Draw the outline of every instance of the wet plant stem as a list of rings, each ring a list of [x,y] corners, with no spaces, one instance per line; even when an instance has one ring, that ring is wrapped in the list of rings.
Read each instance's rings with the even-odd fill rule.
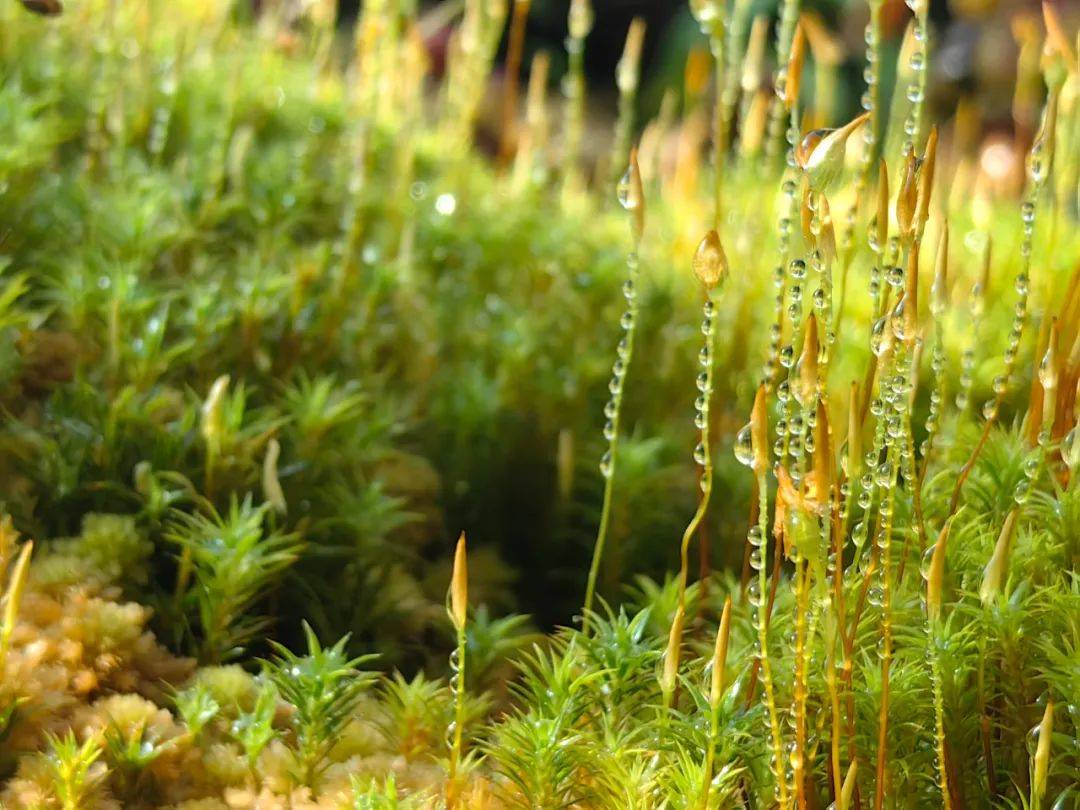
[[[875,789],[875,810],[883,810],[886,789],[888,756],[890,693],[890,669],[893,655],[892,612],[892,537],[896,480],[900,465],[900,448],[897,439],[886,439],[888,476],[879,513],[879,524],[876,544],[879,554],[881,593],[881,615],[880,624],[881,646],[881,692],[879,712],[878,737]],[[909,350],[905,344],[899,343],[895,348],[897,355],[894,360],[895,373],[894,381],[905,381],[910,360]],[[896,387],[902,387],[902,382],[896,382]],[[899,397],[905,397],[901,390]]]
[[[761,680],[765,696],[768,720],[772,744],[771,766],[776,784],[776,795],[781,809],[788,806],[788,789],[783,761],[783,739],[777,706],[771,665],[768,655],[768,610],[765,603],[767,586],[766,561],[763,554],[760,567],[757,572],[758,588],[757,627]],[[762,544],[761,549],[765,548],[768,524],[768,491],[764,471],[758,475],[759,506],[758,510],[759,520],[758,526]]]
[[[694,452],[694,459],[701,469],[699,485],[700,493],[697,509],[685,529],[680,546],[680,562],[678,604],[685,610],[685,596],[689,573],[689,546],[707,511],[711,496],[713,480],[713,468],[710,441],[710,416],[716,349],[715,307],[710,294],[706,291],[706,301],[703,307],[703,324],[704,342],[701,355],[703,368],[698,384],[699,395],[695,404],[695,422],[699,430],[699,442]]]
[[[935,716],[935,746],[943,810],[951,810],[952,802],[949,787],[944,718],[943,684],[940,657],[936,638],[941,630],[939,621],[931,619],[928,622],[928,646],[927,651],[930,668]]]
[[[600,519],[593,555],[588,573],[582,617],[582,632],[587,633],[595,595],[596,583],[609,529],[613,492],[613,486],[617,462],[619,430],[623,397],[623,382],[632,360],[638,310],[637,294],[635,286],[638,273],[638,247],[637,242],[627,258],[628,275],[624,285],[624,294],[627,300],[627,309],[622,317],[623,335],[619,343],[610,386],[611,396],[605,408],[606,423],[604,430],[608,445],[600,464],[601,473],[605,479]]]
[[[465,659],[467,636],[464,624],[456,628],[456,646],[453,654],[451,680],[454,700],[454,721],[451,734],[447,786],[447,803],[449,810],[454,810],[458,805],[459,789],[459,775],[463,746],[463,729],[465,717],[465,686],[466,668]]]

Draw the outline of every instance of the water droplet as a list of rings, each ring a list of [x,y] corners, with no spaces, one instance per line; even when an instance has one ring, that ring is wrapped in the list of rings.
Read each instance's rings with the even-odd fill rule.
[[[611,451],[606,451],[601,459],[599,467],[601,474],[604,478],[610,478],[613,470],[613,461]]]
[[[931,567],[935,546],[931,544],[925,551],[922,556],[920,563],[920,572],[923,579],[927,581],[929,580]]]
[[[695,462],[701,466],[705,466],[708,460],[708,455],[703,443],[699,442],[694,450],[693,457]]]
[[[757,579],[752,579],[747,588],[747,597],[750,604],[755,607],[760,607],[762,603],[761,590]]]
[[[618,182],[616,192],[618,201],[623,208],[628,211],[636,210],[640,205],[640,199],[635,187],[633,166],[627,168],[627,169]]]
[[[737,460],[742,464],[749,467],[753,464],[754,458],[752,439],[752,432],[751,425],[748,423],[739,431],[736,437],[734,447],[734,453]]]

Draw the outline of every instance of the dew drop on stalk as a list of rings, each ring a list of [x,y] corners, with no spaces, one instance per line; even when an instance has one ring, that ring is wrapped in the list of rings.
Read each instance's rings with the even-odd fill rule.
[[[747,596],[748,600],[752,606],[758,607],[762,605],[761,591],[760,587],[756,579],[752,579],[747,586]]]
[[[699,442],[694,450],[693,457],[696,463],[701,466],[705,466],[708,460],[707,452],[703,444]]]
[[[749,467],[753,465],[754,457],[752,442],[752,432],[751,425],[748,423],[737,433],[734,445],[734,453],[737,460],[745,466]]]
[[[876,321],[872,328],[870,343],[870,348],[874,355],[880,358],[886,353],[889,347],[889,342],[887,338],[887,331],[888,322],[887,318],[883,316]]]
[[[751,546],[758,548],[763,547],[764,538],[760,525],[754,525],[748,530],[747,539]]]
[[[931,565],[935,549],[935,545],[930,544],[923,554],[920,561],[920,573],[924,581],[929,581],[931,569]]]
[[[619,203],[625,210],[630,211],[636,210],[641,203],[634,188],[633,175],[633,168],[629,166],[618,182],[616,190],[617,199]]]
[[[604,478],[610,478],[612,473],[612,455],[610,450],[604,453],[599,464],[599,468],[601,473]]]

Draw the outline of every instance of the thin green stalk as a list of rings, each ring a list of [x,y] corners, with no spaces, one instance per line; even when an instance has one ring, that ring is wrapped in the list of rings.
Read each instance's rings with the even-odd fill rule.
[[[695,403],[695,424],[699,430],[700,441],[694,451],[694,460],[701,467],[700,484],[701,493],[696,511],[684,531],[680,546],[679,603],[684,605],[689,572],[689,545],[707,511],[712,492],[713,474],[710,440],[710,411],[715,363],[716,330],[714,325],[715,305],[708,296],[703,308],[702,331],[705,338],[700,358],[703,369],[698,378],[699,395]]]
[[[612,368],[612,377],[609,383],[610,398],[604,409],[605,418],[604,433],[608,446],[600,462],[600,471],[605,480],[600,520],[587,580],[582,617],[582,632],[587,633],[595,595],[596,582],[609,528],[625,377],[632,361],[638,311],[637,279],[639,271],[639,250],[644,224],[644,198],[636,151],[632,149],[629,168],[618,184],[617,195],[620,203],[630,215],[632,240],[632,248],[626,258],[628,273],[623,285],[623,292],[627,305],[620,322],[624,333],[617,347],[617,356]]]
[[[961,491],[992,431],[1009,388],[1015,368],[1020,343],[1027,321],[1027,310],[1030,293],[1030,277],[1034,230],[1039,199],[1051,172],[1054,153],[1054,143],[1061,82],[1050,87],[1041,127],[1028,156],[1028,172],[1031,182],[1030,190],[1021,207],[1022,237],[1020,247],[1021,264],[1014,281],[1017,297],[1012,324],[1004,357],[1004,371],[993,380],[994,398],[984,404],[983,413],[985,420],[983,432],[957,477],[950,503],[949,514],[955,513],[958,507]]]
[[[774,159],[779,156],[784,133],[786,107],[782,98],[786,90],[788,66],[801,4],[800,0],[783,0],[781,8],[775,47],[778,68],[774,80],[775,96],[772,100],[767,135],[766,152],[769,157]],[[798,105],[793,104],[791,108],[794,123],[794,111]]]
[[[450,685],[454,702],[454,719],[450,735],[450,753],[447,784],[447,810],[457,810],[459,795],[458,775],[462,759],[464,721],[465,717],[466,655],[468,607],[468,585],[466,539],[462,532],[456,547],[451,581],[447,597],[448,615],[456,631],[456,645],[450,660],[451,674]]]
[[[930,622],[928,628],[930,634],[928,649],[935,716],[935,746],[939,776],[943,810],[951,810],[952,804],[948,781],[947,766],[945,743],[943,689],[941,666],[935,635],[937,628],[937,622]]]
[[[783,754],[783,740],[773,681],[771,665],[768,654],[768,613],[765,602],[768,585],[764,551],[768,525],[768,492],[765,474],[762,470],[758,475],[759,509],[757,536],[761,544],[755,551],[760,552],[756,595],[751,593],[751,602],[757,609],[757,631],[762,685],[766,700],[767,716],[772,745],[771,766],[776,784],[776,797],[782,809],[788,806],[788,786],[786,781]]]
[[[462,758],[463,744],[463,731],[465,716],[466,634],[464,624],[457,628],[456,646],[451,659],[451,689],[454,701],[454,720],[450,744],[450,758],[448,770],[448,806],[453,810],[456,804],[458,785],[458,774]]]
[[[878,724],[878,743],[874,810],[883,810],[887,777],[890,695],[890,669],[893,655],[892,612],[892,538],[897,475],[900,467],[901,449],[898,438],[886,438],[887,468],[887,480],[884,484],[885,493],[879,511],[881,520],[876,540],[879,553],[880,575],[881,690]],[[901,342],[896,345],[897,356],[894,362],[892,389],[886,396],[890,407],[902,409],[902,415],[885,417],[905,419],[908,411],[907,398],[903,390],[910,360],[909,351],[905,343]]]

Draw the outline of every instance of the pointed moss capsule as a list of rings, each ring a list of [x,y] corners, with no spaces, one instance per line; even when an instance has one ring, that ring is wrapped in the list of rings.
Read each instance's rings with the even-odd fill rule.
[[[856,785],[857,769],[857,760],[853,759],[850,763],[842,786],[838,806],[838,810],[847,810],[850,808]]]
[[[798,102],[806,51],[806,37],[801,20],[796,27],[788,62],[783,99],[785,107],[790,110]]]
[[[705,236],[698,245],[692,260],[692,268],[695,275],[707,289],[711,289],[726,280],[728,273],[728,264],[726,256],[716,230],[712,228]]]
[[[896,219],[901,235],[906,238],[912,234],[915,226],[915,217],[918,198],[918,164],[914,154],[909,154],[905,163],[903,177],[897,195],[895,207]]]
[[[630,93],[636,90],[639,82],[641,57],[645,33],[645,21],[639,17],[635,17],[629,26],[622,56],[617,66],[616,83],[619,90],[624,93]]]
[[[680,603],[675,611],[664,656],[663,667],[660,684],[662,694],[669,695],[674,692],[678,674],[683,628],[685,616],[684,606]]]
[[[709,697],[710,707],[715,711],[720,703],[725,686],[725,672],[730,630],[730,623],[732,604],[730,595],[725,601],[716,637],[713,655]]]
[[[449,593],[449,616],[456,629],[461,633],[465,626],[467,615],[467,601],[468,597],[467,572],[466,537],[463,531],[458,540],[454,557],[453,570]]]
[[[33,549],[33,541],[28,541],[23,546],[13,568],[8,586],[3,599],[3,612],[0,618],[0,672],[4,666],[11,635],[14,629],[23,592],[29,574],[29,563]]]
[[[936,622],[940,617],[942,601],[946,547],[951,528],[955,515],[945,522],[934,545],[929,568],[927,574],[926,610],[928,619],[932,622]]]
[[[980,598],[983,604],[989,604],[1000,592],[1004,583],[1008,568],[1008,564],[1018,516],[1018,508],[1013,508],[1008,514],[1003,525],[992,555],[984,570],[983,578],[979,591]]]
[[[848,138],[868,120],[870,113],[864,113],[841,128],[830,130],[815,130],[807,134],[796,148],[795,155],[797,163],[805,172],[812,189],[823,192],[828,192],[840,178],[843,171]]]
[[[1034,731],[1037,736],[1037,741],[1032,764],[1032,795],[1040,800],[1045,794],[1046,790],[1053,730],[1054,710],[1054,702],[1049,698],[1041,721]]]
[[[765,15],[759,15],[754,18],[744,56],[740,81],[740,86],[744,94],[749,97],[760,88],[765,70],[765,64],[768,34],[770,26],[770,18]]]
[[[916,227],[921,235],[929,216],[929,210],[933,189],[934,176],[936,165],[936,155],[938,139],[938,130],[936,126],[930,130],[919,174],[916,213]]]

